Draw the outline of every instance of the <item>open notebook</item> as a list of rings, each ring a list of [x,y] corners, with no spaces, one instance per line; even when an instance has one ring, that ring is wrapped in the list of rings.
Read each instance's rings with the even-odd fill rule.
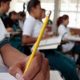
[[[78,35],[70,35],[66,38],[68,38],[68,40],[73,41],[79,41],[80,43],[80,36]]]
[[[60,75],[61,74],[57,71],[50,71],[50,80],[63,80]],[[17,80],[17,79],[8,73],[0,73],[0,80]]]
[[[38,50],[49,49],[55,49],[59,46],[61,42],[61,38],[63,37],[60,36],[56,36],[58,37],[53,37],[43,40],[41,40]]]

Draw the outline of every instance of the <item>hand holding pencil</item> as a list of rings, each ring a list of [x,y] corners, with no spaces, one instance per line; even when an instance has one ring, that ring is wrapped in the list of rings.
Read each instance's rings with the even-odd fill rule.
[[[28,63],[29,57],[27,57],[20,61],[16,64],[10,67],[9,72],[11,74],[17,78],[17,80],[49,80],[49,67],[48,60],[41,55],[41,53],[36,53],[36,55],[33,60],[31,64],[30,65],[30,66],[27,71],[26,71],[24,75],[23,76],[23,72],[25,67],[25,65],[27,61]]]

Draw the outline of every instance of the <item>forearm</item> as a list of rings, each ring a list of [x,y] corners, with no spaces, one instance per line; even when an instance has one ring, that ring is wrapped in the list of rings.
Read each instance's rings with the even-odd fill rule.
[[[26,55],[25,55],[14,48],[12,47],[8,44],[4,45],[1,49],[1,53],[5,64],[6,65],[9,67],[18,62],[25,59],[26,57]]]
[[[25,44],[34,44],[36,42],[37,38],[28,37],[24,38],[25,37],[22,38],[22,42],[25,46]]]

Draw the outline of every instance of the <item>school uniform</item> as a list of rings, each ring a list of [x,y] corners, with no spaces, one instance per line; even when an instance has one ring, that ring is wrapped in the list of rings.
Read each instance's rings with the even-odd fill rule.
[[[68,36],[71,35],[69,29],[62,24],[61,24],[58,29],[58,32],[59,36],[62,36],[62,40],[65,41],[66,39],[67,43],[63,44],[62,47],[62,51],[65,52],[72,51],[72,52],[80,54],[80,45],[76,44],[74,41],[70,41],[68,40]]]
[[[42,22],[39,21],[30,15],[29,16],[24,23],[23,30],[23,35],[34,37],[36,38],[39,34],[40,30],[42,26]]]
[[[63,54],[55,50],[42,50],[44,51],[40,51],[44,53],[46,58],[48,58],[50,66],[50,68],[54,70],[55,68],[55,70],[59,70],[66,79],[67,80],[79,80],[77,75],[76,72],[76,66],[74,62],[66,57],[62,55]],[[40,32],[42,25],[41,27],[42,23],[40,21],[35,19],[34,17],[30,16],[26,19],[26,20],[24,24],[23,31],[23,35],[30,36],[35,38],[36,37],[37,38]],[[74,78],[72,76],[73,74]]]

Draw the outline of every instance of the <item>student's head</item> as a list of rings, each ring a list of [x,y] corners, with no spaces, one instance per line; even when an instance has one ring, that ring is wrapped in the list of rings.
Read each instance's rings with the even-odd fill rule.
[[[41,17],[41,8],[40,1],[38,0],[30,0],[28,3],[27,10],[29,13],[29,14],[38,19]]]
[[[58,28],[62,23],[65,27],[66,26],[69,24],[69,16],[68,15],[64,15],[62,16],[57,19],[57,24],[56,22],[57,26]]]
[[[13,11],[9,13],[9,16],[11,20],[14,20],[12,21],[18,20],[18,14],[14,11]]]
[[[10,7],[10,1],[12,0],[0,0],[0,11],[1,9],[2,13],[4,13],[8,12],[8,11]]]
[[[26,17],[26,13],[24,12],[19,12],[18,14],[18,18],[19,20],[23,20],[24,21]]]
[[[46,10],[44,9],[42,9],[41,19],[42,17],[42,19],[45,18],[46,15],[45,14]]]
[[[69,23],[69,16],[68,15],[64,15],[62,16],[63,22],[63,23],[66,27]]]
[[[61,17],[60,17],[57,19],[57,23],[56,24],[58,28],[63,22],[63,18]]]

